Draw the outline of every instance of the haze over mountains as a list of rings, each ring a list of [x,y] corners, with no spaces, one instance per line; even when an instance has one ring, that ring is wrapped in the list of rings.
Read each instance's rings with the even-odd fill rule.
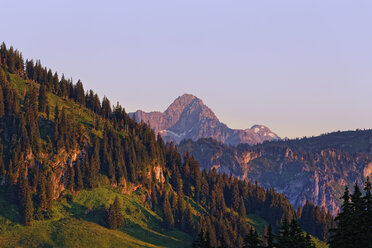
[[[147,113],[139,110],[134,113],[137,121],[142,122],[149,123],[156,133],[160,133],[165,141],[172,141],[178,143],[185,139],[191,139],[195,141],[201,138],[212,138],[222,143],[234,145],[242,143],[246,143],[251,145],[261,143],[265,141],[280,140],[279,136],[272,132],[268,127],[261,125],[255,125],[244,130],[232,129],[223,123],[221,123],[212,110],[204,104],[202,100],[190,94],[184,94],[176,99],[167,109],[165,112],[153,112]],[[133,116],[133,112],[129,115]]]

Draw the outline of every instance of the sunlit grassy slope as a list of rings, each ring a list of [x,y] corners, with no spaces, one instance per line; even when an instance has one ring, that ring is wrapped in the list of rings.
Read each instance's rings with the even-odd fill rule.
[[[103,186],[91,191],[82,191],[72,197],[69,194],[54,203],[52,218],[48,220],[36,221],[30,227],[24,226],[19,224],[19,217],[18,210],[16,206],[6,201],[4,192],[1,192],[0,203],[0,247],[181,247],[190,247],[192,242],[192,237],[178,230],[170,231],[170,232],[162,228],[162,218],[154,212],[149,209],[142,201],[142,192],[136,192],[129,195],[124,195],[107,186]],[[125,218],[125,223],[120,230],[110,230],[104,227],[104,211],[107,206],[112,203],[117,195],[121,201],[123,214]]]
[[[67,194],[54,203],[51,220],[36,221],[29,227],[19,224],[20,219],[17,207],[6,200],[5,192],[0,192],[0,247],[180,247],[191,247],[192,237],[176,229],[172,231],[165,230],[162,225],[162,217],[150,209],[144,201],[144,192],[139,190],[129,195],[122,194],[109,186],[102,186],[92,191],[84,190],[73,196]],[[106,207],[113,202],[117,195],[122,203],[122,209],[125,219],[125,223],[120,230],[110,230],[105,227],[104,216]],[[247,219],[249,223],[256,227],[261,233],[267,222],[254,215],[249,215]],[[195,206],[194,211],[199,210]]]

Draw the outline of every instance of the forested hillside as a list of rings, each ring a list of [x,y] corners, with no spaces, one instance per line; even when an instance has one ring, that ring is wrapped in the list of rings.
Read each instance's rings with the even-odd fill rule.
[[[342,194],[345,186],[351,187],[356,183],[362,187],[367,177],[372,175],[372,157],[369,151],[371,130],[351,132],[338,132],[317,137],[294,140],[268,142],[263,144],[252,146],[245,144],[234,146],[227,146],[210,139],[201,139],[196,142],[190,140],[182,142],[179,146],[181,152],[189,151],[200,163],[201,168],[206,169],[215,168],[220,172],[230,173],[241,179],[258,182],[262,186],[266,188],[273,188],[278,192],[284,193],[295,208],[302,206],[308,201],[312,202],[316,205],[323,207],[334,216],[340,211]]]
[[[81,81],[74,82],[41,65],[40,61],[23,60],[21,53],[2,44],[0,48],[0,203],[0,247],[87,247],[109,247],[116,246],[139,247],[188,247],[204,233],[208,235],[209,245],[216,247],[242,247],[245,239],[256,230],[260,235],[271,224],[273,232],[277,234],[284,217],[289,220],[306,218],[307,226],[302,226],[307,231],[317,225],[315,235],[322,239],[327,237],[327,231],[334,223],[329,214],[309,203],[302,209],[312,213],[305,216],[292,207],[287,198],[271,189],[264,188],[215,171],[200,170],[198,161],[187,153],[181,155],[173,143],[164,143],[160,136],[156,137],[152,129],[144,123],[138,123],[129,117],[124,108],[117,103],[114,107],[105,96],[102,100],[91,90],[85,91]]]

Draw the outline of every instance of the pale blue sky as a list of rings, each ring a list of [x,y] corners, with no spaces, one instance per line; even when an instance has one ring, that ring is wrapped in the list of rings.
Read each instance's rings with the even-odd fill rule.
[[[215,0],[157,1],[50,1],[1,1],[0,40],[22,51],[25,58],[40,58],[43,64],[76,80],[81,78],[85,87],[94,89],[100,96],[107,95],[114,104],[117,100],[130,112],[138,109],[163,111],[178,96],[184,93],[195,94],[214,110],[221,121],[234,128],[247,128],[257,123],[266,125],[282,137],[298,137],[316,135],[330,131],[372,127],[372,0],[347,1],[341,0],[329,1],[325,0],[219,1]]]

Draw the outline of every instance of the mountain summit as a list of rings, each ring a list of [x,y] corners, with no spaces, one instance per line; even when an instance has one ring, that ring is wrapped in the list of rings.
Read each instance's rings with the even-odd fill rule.
[[[212,138],[220,142],[233,145],[241,143],[256,144],[266,141],[276,140],[280,138],[268,128],[262,125],[255,125],[250,128],[244,130],[236,129],[232,129],[223,123],[221,123],[212,110],[204,104],[202,100],[191,94],[184,94],[176,99],[167,109],[165,112],[153,112],[147,113],[139,110],[134,113],[137,121],[143,121],[150,124],[156,133],[160,133],[165,141],[173,141],[177,143],[185,139],[189,139],[196,140],[200,138]]]

